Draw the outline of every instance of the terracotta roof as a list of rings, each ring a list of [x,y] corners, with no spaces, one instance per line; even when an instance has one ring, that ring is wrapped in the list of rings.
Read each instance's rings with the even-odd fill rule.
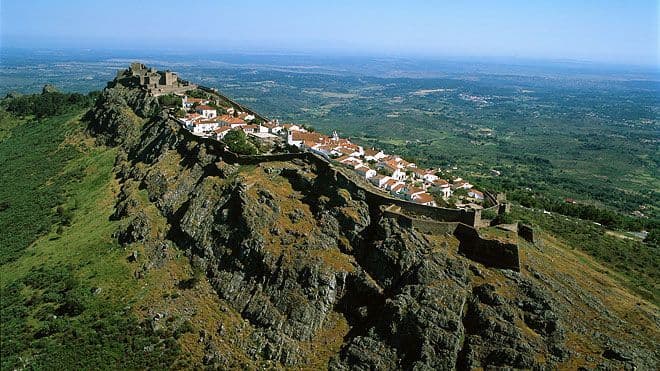
[[[399,168],[399,164],[394,160],[387,160],[389,161],[385,161],[384,164],[391,169],[394,170]]]
[[[293,140],[298,141],[309,141],[317,143],[324,143],[325,141],[328,137],[320,134],[318,133],[312,133],[293,131],[292,136]]]
[[[218,124],[217,120],[209,119],[207,120],[195,120],[193,123],[193,125],[201,125],[214,124]]]
[[[364,155],[367,156],[372,156],[372,157],[379,153],[374,149],[365,149],[364,151]]]
[[[203,117],[201,115],[196,113],[191,113],[193,114],[186,114],[185,118],[194,120],[195,119]]]
[[[232,130],[232,128],[228,126],[223,126],[215,129],[214,132],[219,133],[227,131]]]
[[[338,161],[342,163],[350,163],[348,162],[357,163],[361,163],[361,161],[360,160],[350,156],[342,156]]]
[[[384,188],[392,187],[399,182],[395,179],[390,179],[386,181],[384,185],[386,187]]]
[[[396,193],[400,191],[401,189],[405,188],[405,184],[398,184],[394,186],[393,186],[391,190],[391,191]]]
[[[475,189],[471,189],[468,191],[477,195],[483,196],[483,193],[482,192]]]
[[[223,115],[218,117],[219,120],[226,122],[230,124],[245,124],[245,121],[239,118],[234,117],[230,115]]]
[[[410,195],[412,195],[416,193],[424,192],[424,190],[420,188],[414,187],[412,187],[408,189],[406,193]]]
[[[345,147],[338,147],[336,150],[341,153],[347,155],[352,154],[356,152],[354,149],[352,149]]]
[[[316,149],[324,151],[329,152],[333,150],[333,147],[329,145],[322,145],[318,144],[314,146]]]
[[[431,195],[427,193],[421,193],[423,194],[419,194],[415,200],[412,200],[415,202],[420,204],[424,204],[429,203],[435,201],[434,197]]]
[[[216,109],[212,107],[207,105],[201,105],[196,107],[197,110],[214,110]]]

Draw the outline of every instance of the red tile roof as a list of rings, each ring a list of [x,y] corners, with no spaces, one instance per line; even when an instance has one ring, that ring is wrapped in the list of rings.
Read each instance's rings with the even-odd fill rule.
[[[423,194],[419,194],[415,200],[412,200],[415,202],[420,204],[424,204],[429,203],[435,201],[434,197],[431,195],[427,193],[421,193]]]
[[[398,184],[394,186],[393,186],[391,190],[391,191],[396,193],[397,192],[398,192],[406,186],[403,184]]]
[[[218,117],[219,120],[226,122],[230,124],[245,124],[245,121],[239,118],[234,117],[230,115],[223,115]]]
[[[424,192],[424,190],[420,188],[414,187],[412,187],[408,189],[406,193],[410,195],[412,195],[416,193],[423,192]]]
[[[379,153],[379,152],[374,149],[365,149],[364,151],[364,155],[367,156],[372,156],[372,157]]]

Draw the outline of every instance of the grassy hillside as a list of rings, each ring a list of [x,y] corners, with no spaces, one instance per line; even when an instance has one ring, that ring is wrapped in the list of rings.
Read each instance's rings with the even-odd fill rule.
[[[24,367],[40,369],[138,369],[188,368],[198,364],[205,353],[206,344],[199,341],[200,332],[214,334],[219,323],[226,325],[226,336],[236,339],[244,324],[239,315],[219,299],[205,279],[182,288],[181,282],[189,282],[194,274],[187,257],[174,246],[162,265],[144,270],[149,248],[140,244],[122,248],[114,235],[124,222],[110,220],[120,190],[113,170],[117,149],[95,145],[95,140],[84,133],[85,124],[80,121],[86,108],[69,106],[62,110],[67,113],[36,119],[33,115],[17,116],[0,108],[0,205],[0,340],[0,369],[9,370]],[[231,355],[231,367],[242,368],[251,363],[245,352],[227,341],[219,352]],[[165,223],[157,210],[145,206],[143,210],[154,223]],[[129,261],[134,252],[140,257],[137,261]]]
[[[0,214],[0,253],[2,350],[2,370],[28,365],[38,368],[96,368],[100,366],[138,368],[169,365],[179,349],[171,334],[157,334],[146,326],[138,326],[138,318],[125,308],[127,304],[118,299],[129,290],[131,272],[125,264],[125,252],[119,249],[110,235],[117,227],[107,220],[112,210],[114,197],[111,191],[115,150],[95,147],[81,140],[80,111],[36,121],[29,119],[2,120],[4,128],[13,126],[0,142],[0,156],[3,172],[0,178],[1,199],[4,207]]]
[[[83,132],[82,116],[86,107],[77,104],[62,110],[57,109],[38,119],[27,110],[20,117],[0,108],[0,218],[0,369],[33,368],[38,369],[157,368],[198,366],[209,353],[221,355],[226,368],[248,368],[259,364],[241,344],[253,334],[248,322],[213,290],[207,280],[198,278],[183,251],[165,238],[157,247],[163,258],[156,264],[148,258],[155,248],[139,241],[122,248],[114,235],[128,220],[111,220],[120,188],[113,169],[118,149],[100,146]],[[571,260],[571,271],[594,271],[624,283],[641,295],[657,303],[657,255],[652,248],[629,236],[618,235],[589,222],[522,208],[514,208],[513,216],[548,232],[539,248],[523,245],[529,263],[539,255],[534,267],[543,267],[564,249],[580,250],[592,255],[581,261]],[[341,318],[326,324],[324,336],[307,346],[316,354],[331,357],[331,347],[338,346],[348,328]],[[147,192],[136,181],[130,188],[139,204],[134,207],[144,213],[156,231],[167,231],[167,221],[149,200]],[[207,349],[209,336],[220,333],[217,349]],[[562,276],[564,268],[559,265],[542,273]],[[309,361],[322,368],[327,358]],[[600,290],[598,298],[607,298],[608,292]],[[581,257],[576,250],[564,255]],[[281,199],[293,191],[284,189]],[[258,184],[265,184],[265,179],[253,179]],[[249,175],[254,168],[240,170]],[[182,159],[174,157],[172,163],[180,163]],[[127,258],[137,255],[137,262]],[[335,263],[334,257],[322,255]]]
[[[618,232],[614,232],[592,222],[564,216],[556,213],[549,213],[517,206],[512,209],[512,217],[534,226],[561,240],[562,246],[586,253],[611,270],[606,272],[614,278],[653,303],[658,304],[660,296],[658,272],[660,268],[660,258],[657,253],[657,248],[642,242],[638,237]]]
[[[36,236],[49,230],[52,224],[58,222],[65,225],[69,223],[69,211],[60,209],[57,215],[53,212],[63,201],[64,185],[79,176],[76,168],[64,173],[66,163],[79,155],[72,146],[60,145],[72,126],[67,124],[76,114],[68,114],[39,121],[28,120],[14,128],[0,144],[0,168],[4,169],[0,175],[0,229],[7,232],[0,234],[0,245],[4,247],[0,253],[0,264],[15,260],[21,252]],[[10,120],[5,120],[3,124],[10,126]],[[20,123],[19,119],[14,121]]]

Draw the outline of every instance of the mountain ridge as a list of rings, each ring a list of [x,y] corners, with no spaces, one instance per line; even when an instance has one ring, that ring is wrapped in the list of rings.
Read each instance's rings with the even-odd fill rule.
[[[156,102],[132,90],[118,86],[106,88],[88,117],[90,132],[106,144],[121,146],[115,170],[122,186],[114,217],[129,222],[116,236],[123,245],[144,244],[147,259],[136,273],[137,278],[167,260],[156,246],[166,240],[184,251],[195,267],[203,272],[221,299],[248,323],[253,336],[240,343],[254,359],[269,360],[286,367],[305,367],[318,350],[304,346],[332,329],[343,329],[329,337],[338,348],[326,356],[330,369],[386,368],[472,368],[477,367],[552,368],[570,364],[601,365],[611,367],[654,366],[653,350],[638,352],[625,343],[605,345],[599,357],[577,353],[566,343],[572,330],[570,320],[558,310],[557,299],[541,285],[543,275],[524,263],[522,273],[489,269],[458,254],[458,241],[452,236],[429,236],[405,227],[365,202],[363,195],[338,186],[318,172],[315,164],[302,161],[275,161],[254,165],[239,165],[225,162],[202,142],[191,140],[167,114],[148,115],[158,109]],[[223,365],[228,357],[214,350],[217,339],[206,335],[203,341],[209,345],[203,360],[210,365]],[[147,200],[160,214],[161,223],[155,223],[137,207],[146,201],[135,194],[146,189]],[[524,249],[540,248],[523,242]]]

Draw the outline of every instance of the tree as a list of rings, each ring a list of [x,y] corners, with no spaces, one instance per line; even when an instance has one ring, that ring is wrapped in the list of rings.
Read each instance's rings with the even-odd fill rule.
[[[163,106],[168,107],[181,107],[182,105],[182,99],[179,97],[173,94],[166,94],[168,95],[163,95],[159,97],[158,98],[159,103]]]
[[[308,124],[301,124],[302,128],[303,128],[309,132],[315,132],[315,128],[312,126]]]
[[[241,130],[230,130],[223,139],[223,141],[229,148],[233,152],[239,154],[252,155],[257,154],[258,150],[248,139],[246,134]]]
[[[660,230],[658,229],[651,229],[644,240],[645,244],[646,243],[649,245],[657,247],[660,246]]]
[[[390,176],[392,175],[392,171],[389,169],[385,167],[380,167],[382,168],[378,168],[377,171],[380,174],[386,176]]]

